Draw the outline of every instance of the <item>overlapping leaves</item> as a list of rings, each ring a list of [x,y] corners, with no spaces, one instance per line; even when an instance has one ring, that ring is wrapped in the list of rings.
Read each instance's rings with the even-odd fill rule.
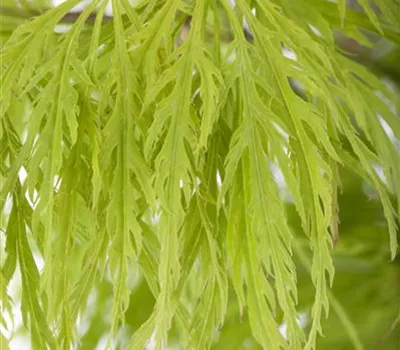
[[[400,191],[400,156],[394,140],[400,138],[399,100],[380,79],[336,50],[332,33],[338,23],[349,29],[367,22],[368,29],[395,37],[399,34],[393,14],[399,7],[378,1],[379,15],[363,1],[365,15],[348,12],[343,1],[339,1],[336,18],[324,10],[332,5],[309,0],[299,2],[277,1],[236,1],[234,5],[228,1],[144,1],[133,7],[128,0],[113,1],[113,21],[104,22],[106,1],[93,0],[64,34],[53,30],[79,1],[71,0],[17,27],[1,50],[1,206],[11,205],[11,215],[2,215],[6,236],[5,258],[1,267],[1,306],[11,312],[7,288],[18,263],[22,279],[22,309],[25,323],[32,333],[32,347],[68,346],[77,342],[76,323],[97,283],[109,277],[113,287],[111,322],[108,345],[117,338],[135,284],[132,271],[139,271],[156,300],[153,313],[134,333],[128,347],[141,350],[151,338],[159,349],[168,344],[168,335],[179,328],[179,343],[190,348],[209,348],[217,338],[231,300],[230,285],[234,289],[241,313],[247,313],[254,338],[263,348],[313,349],[323,329],[323,315],[327,315],[334,270],[331,256],[332,242],[338,239],[338,195],[341,166],[351,170],[375,188],[380,196],[388,226],[392,259],[397,251],[396,233]],[[273,168],[280,168],[313,255],[309,270],[315,290],[309,334],[299,325],[297,274],[292,250],[298,234],[289,226],[284,201],[275,180]],[[44,257],[44,270],[40,272],[34,259],[35,253]],[[296,55],[295,61],[283,56],[283,49]],[[284,322],[288,337],[283,337],[278,328]],[[376,173],[376,166],[382,166],[384,180]],[[26,180],[19,177],[22,167],[27,173]],[[394,134],[390,140],[384,126]],[[229,41],[221,35],[230,32]]]

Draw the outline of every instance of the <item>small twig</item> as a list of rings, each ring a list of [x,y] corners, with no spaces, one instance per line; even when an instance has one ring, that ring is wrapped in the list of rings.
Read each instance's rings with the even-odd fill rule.
[[[82,12],[72,12],[68,13],[63,17],[61,21],[63,22],[72,23],[76,22],[79,17],[81,16]],[[89,15],[90,16],[86,19],[86,23],[94,24],[92,23],[94,23],[96,19],[97,13],[93,13]],[[103,15],[102,21],[103,23],[107,23],[111,21],[113,16]]]
[[[392,324],[388,331],[383,337],[383,338],[379,340],[379,344],[383,344],[389,337],[393,332],[397,326],[399,323],[400,325],[400,310],[396,318]]]

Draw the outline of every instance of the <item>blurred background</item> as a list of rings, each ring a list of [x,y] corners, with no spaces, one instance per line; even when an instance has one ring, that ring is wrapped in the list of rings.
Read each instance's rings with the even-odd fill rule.
[[[389,252],[389,242],[387,226],[377,193],[364,182],[352,174],[343,170],[341,174],[343,189],[339,196],[340,216],[339,237],[333,252],[336,273],[331,296],[331,306],[329,318],[323,322],[324,337],[320,337],[317,348],[321,350],[354,349],[354,343],[349,340],[354,332],[358,334],[360,349],[400,350],[400,255],[391,263]],[[357,22],[341,28],[338,12],[322,14],[337,17],[338,30],[334,33],[337,47],[346,55],[370,69],[393,90],[399,93],[400,75],[400,29],[391,33],[392,37],[381,38],[365,20],[357,28]],[[78,333],[81,340],[76,349],[105,349],[110,319],[112,296],[112,284],[106,275],[104,280],[98,283],[90,295],[86,310],[79,320]],[[309,275],[309,259],[299,220],[278,168],[274,174],[282,192],[293,229],[298,235],[295,256],[298,272],[299,306],[299,322],[306,330],[309,325],[309,311],[314,299],[314,288]],[[241,317],[237,305],[235,294],[231,291],[229,308],[225,324],[216,337],[213,349],[225,350],[260,349],[252,336],[246,316]],[[120,329],[118,336],[120,343],[119,348],[123,349],[132,334],[151,314],[155,300],[147,284],[138,271],[132,271],[132,292],[125,326]],[[4,44],[18,25],[45,11],[48,1],[36,1],[29,3],[30,7],[16,6],[15,0],[1,0],[0,29],[0,45]],[[15,334],[10,343],[11,349],[16,350],[30,349],[29,337],[23,324],[20,307],[21,289],[21,280],[17,269],[8,293],[14,297],[14,320],[3,314],[9,329],[0,329],[7,338],[11,333]],[[56,28],[61,32],[68,29],[68,25],[76,19],[86,2],[82,2],[71,15],[64,18],[64,27]],[[179,324],[174,324],[169,349],[181,349],[179,338]],[[356,0],[351,0],[346,3],[350,12],[363,12]],[[386,126],[386,132],[400,152],[400,141],[394,138],[390,128]],[[4,251],[5,236],[3,231],[0,235],[0,252]],[[35,257],[39,270],[43,269],[43,262],[37,253]],[[106,18],[112,19],[112,10],[109,6]],[[285,335],[285,325],[282,323],[280,331]],[[394,108],[392,101],[386,101],[390,107]],[[62,0],[54,0],[53,5],[59,4]],[[400,28],[400,14],[393,13],[398,16]],[[25,176],[21,171],[20,178]]]

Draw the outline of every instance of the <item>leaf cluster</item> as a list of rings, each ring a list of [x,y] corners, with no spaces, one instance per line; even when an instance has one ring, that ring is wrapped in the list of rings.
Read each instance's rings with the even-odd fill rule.
[[[344,53],[334,40],[337,30],[371,47],[371,33],[400,45],[399,1],[359,1],[361,12],[348,9],[345,0],[333,2],[317,0],[147,1],[112,0],[112,18],[107,12],[107,0],[92,0],[71,22],[71,12],[81,1],[69,0],[51,9],[45,1],[3,1],[1,7],[0,188],[1,226],[5,243],[2,253],[0,300],[5,314],[13,315],[9,284],[18,269],[22,285],[21,308],[24,323],[30,332],[32,348],[70,348],[80,343],[91,349],[89,337],[78,336],[78,322],[88,310],[91,292],[98,292],[99,304],[106,308],[107,297],[112,297],[108,318],[106,347],[124,343],[126,349],[144,349],[150,341],[159,350],[174,342],[187,349],[228,348],[230,335],[226,323],[233,314],[245,320],[242,330],[251,337],[250,346],[272,349],[315,349],[330,304],[356,349],[363,346],[344,308],[332,293],[333,276],[341,273],[332,256],[339,234],[339,197],[345,170],[365,182],[381,203],[392,261],[396,257],[400,206],[400,126],[398,89]],[[136,325],[125,343],[120,331],[125,322]],[[298,319],[306,304],[310,324],[305,328]],[[284,181],[288,199],[277,180],[278,173]],[[38,268],[37,255],[44,259],[43,271]],[[93,323],[87,334],[99,335]],[[312,298],[304,302],[305,289]],[[371,269],[383,266],[381,259]],[[286,336],[279,330],[284,323]],[[137,315],[135,309],[147,310]]]

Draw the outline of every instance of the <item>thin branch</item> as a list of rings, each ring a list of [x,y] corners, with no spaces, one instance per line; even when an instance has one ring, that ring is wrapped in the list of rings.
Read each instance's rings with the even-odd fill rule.
[[[4,16],[14,17],[26,19],[28,20],[39,16],[43,14],[50,9],[45,10],[45,11],[31,10],[30,11],[18,8],[6,7],[0,6],[0,13]],[[75,23],[80,16],[81,16],[82,12],[68,12],[61,20],[61,22],[66,23]],[[86,23],[93,24],[95,21],[97,13],[93,13],[87,18]],[[104,15],[102,21],[104,24],[112,20],[112,16]]]

